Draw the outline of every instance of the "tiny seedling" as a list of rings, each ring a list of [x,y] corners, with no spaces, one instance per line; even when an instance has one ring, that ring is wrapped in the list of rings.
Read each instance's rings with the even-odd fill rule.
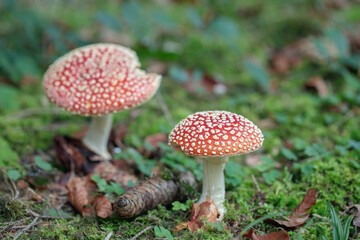
[[[35,164],[41,169],[45,171],[49,171],[53,169],[52,168],[51,164],[47,163],[49,162],[44,161],[42,157],[40,156],[35,156],[34,159]]]
[[[94,174],[91,178],[97,185],[101,192],[110,193],[110,194],[115,193],[118,195],[122,195],[125,191],[121,186],[121,184],[113,182],[112,181],[109,185],[106,180],[102,178],[97,174]]]
[[[178,201],[173,202],[172,205],[173,205],[172,210],[176,211],[180,210],[185,211],[189,209],[190,209],[192,202],[191,200],[187,200],[185,204],[183,203],[181,203]]]
[[[154,228],[155,235],[160,238],[165,237],[169,240],[173,240],[174,239],[170,231],[161,226],[160,227],[156,226]]]

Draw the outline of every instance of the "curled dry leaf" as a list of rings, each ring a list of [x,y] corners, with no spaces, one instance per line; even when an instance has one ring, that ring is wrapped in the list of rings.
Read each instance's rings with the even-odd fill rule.
[[[92,199],[92,204],[97,215],[98,216],[102,218],[106,218],[113,214],[112,207],[112,205],[108,198],[104,196],[95,196],[93,200]]]
[[[186,228],[187,228],[192,232],[196,231],[204,227],[204,221],[206,218],[208,223],[212,222],[216,222],[219,215],[218,209],[216,207],[212,199],[208,198],[207,199],[207,200],[199,205],[193,203],[191,216],[190,221],[179,224],[175,227],[175,231],[177,232]]]
[[[99,217],[106,218],[112,214],[112,208],[111,203],[106,197],[102,196],[96,196],[94,195],[98,189],[95,182],[91,180],[91,176],[89,175],[83,178],[77,177],[71,179],[67,182],[66,187],[68,191],[68,198],[72,205],[84,216],[91,214],[95,212]]]
[[[76,173],[87,174],[91,172],[97,163],[91,161],[98,161],[103,159],[88,149],[82,144],[80,140],[71,137],[65,136],[59,136],[61,135],[55,137],[54,142],[54,146],[56,153],[56,157],[61,164],[69,171],[75,171]]]
[[[194,176],[188,172],[180,173],[179,180],[165,180],[158,177],[154,178],[150,178],[141,182],[137,185],[126,192],[126,193],[119,197],[117,199],[113,204],[114,212],[121,218],[132,218],[142,214],[149,210],[153,209],[160,204],[164,205],[168,205],[174,201],[180,200],[185,197],[185,185],[196,186],[196,181]]]
[[[360,227],[360,204],[356,204],[351,206],[347,209],[347,213],[355,216],[353,220],[353,225],[359,227]]]
[[[309,79],[306,84],[306,87],[315,88],[317,92],[320,97],[326,97],[328,94],[328,88],[323,78],[318,76],[314,76]]]
[[[253,229],[251,229],[245,236],[253,240],[291,240],[288,234],[283,230],[282,230],[278,232],[274,232],[264,235],[259,236],[254,233]]]
[[[316,193],[315,189],[311,189],[307,191],[307,193],[304,198],[298,206],[293,210],[289,216],[287,221],[269,219],[265,221],[276,226],[280,226],[285,228],[288,229],[295,229],[304,225],[306,221],[309,216],[311,211],[309,211],[316,203]]]
[[[127,189],[129,181],[133,182],[134,183],[138,182],[138,178],[133,174],[131,172],[125,171],[115,166],[110,162],[106,161],[108,162],[102,162],[95,167],[93,172],[94,174],[98,174],[99,176],[107,181],[112,181],[121,184],[123,188]]]
[[[76,177],[71,179],[67,182],[66,187],[68,191],[68,198],[69,200],[76,209],[84,216],[85,216],[94,212],[90,205],[93,194],[96,192],[97,188],[96,184],[93,182],[89,176],[88,176],[84,178]]]

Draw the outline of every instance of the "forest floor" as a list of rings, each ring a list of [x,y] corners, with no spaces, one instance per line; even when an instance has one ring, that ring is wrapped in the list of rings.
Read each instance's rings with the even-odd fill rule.
[[[260,236],[285,229],[291,239],[333,239],[333,225],[327,202],[333,206],[342,223],[352,214],[358,214],[350,225],[349,239],[360,239],[360,182],[360,80],[359,76],[360,50],[360,4],[356,1],[345,0],[313,1],[181,1],[89,1],[86,7],[82,6],[83,1],[67,1],[66,7],[61,1],[9,1],[0,2],[0,172],[0,238],[5,239],[123,239],[162,239],[248,239],[241,235],[251,229]],[[263,132],[265,140],[261,149],[251,154],[231,158],[225,169],[227,212],[223,221],[192,233],[186,229],[175,232],[176,225],[190,220],[191,205],[200,195],[199,191],[189,192],[189,198],[168,206],[159,206],[134,219],[121,219],[115,215],[105,218],[90,215],[83,217],[68,200],[65,184],[75,174],[84,178],[86,171],[72,172],[57,159],[54,141],[55,136],[80,136],[91,119],[59,110],[48,101],[42,89],[42,77],[48,66],[57,58],[74,48],[96,42],[112,42],[128,46],[137,52],[143,69],[164,75],[158,94],[148,102],[136,108],[114,114],[113,164],[128,166],[128,171],[141,180],[149,178],[156,171],[167,174],[180,170],[192,172],[200,185],[202,177],[202,165],[199,161],[167,146],[167,136],[176,123],[197,111],[223,110],[241,114],[255,123]],[[315,189],[317,196],[316,204],[305,224],[291,228],[273,225],[259,218],[285,219],[311,189]],[[126,186],[102,189],[98,180],[98,192],[113,201]]]

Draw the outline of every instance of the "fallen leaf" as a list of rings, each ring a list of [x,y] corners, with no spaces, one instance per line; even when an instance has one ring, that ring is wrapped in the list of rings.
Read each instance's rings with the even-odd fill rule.
[[[282,230],[278,232],[274,232],[264,235],[259,236],[254,233],[253,229],[251,229],[245,236],[252,239],[253,240],[291,240],[288,234],[283,230]]]
[[[320,97],[326,97],[328,94],[328,88],[323,78],[319,76],[314,76],[309,79],[305,85],[306,87],[315,88],[317,92]]]
[[[315,189],[311,189],[309,190],[308,190],[304,198],[298,206],[293,210],[289,216],[287,221],[268,219],[266,222],[274,225],[283,227],[287,229],[295,229],[304,225],[306,221],[309,216],[311,211],[309,211],[316,203],[316,193]]]
[[[17,186],[21,188],[22,189],[27,189],[28,187],[27,182],[26,184],[25,180],[22,179],[17,182]]]
[[[98,216],[102,218],[106,218],[113,214],[112,207],[112,205],[108,198],[104,196],[96,196],[92,201],[91,203],[94,207],[94,209],[97,215]]]
[[[290,44],[279,50],[276,50],[271,53],[270,60],[270,69],[273,73],[277,74],[284,75],[288,74],[291,70],[300,65],[302,58],[302,54],[300,50],[299,46],[302,42],[294,42]]]
[[[94,166],[98,164],[96,161],[102,160],[102,158],[94,153],[84,146],[80,140],[71,137],[58,135],[54,140],[54,147],[56,151],[56,158],[66,169],[70,171],[74,171],[77,173],[88,174],[93,170]]]
[[[92,201],[93,194],[96,192],[97,188],[95,182],[93,182],[89,176],[88,176],[84,178],[76,177],[70,179],[66,185],[66,187],[68,191],[68,198],[72,205],[84,216],[88,215],[92,213],[93,213],[93,209],[91,208],[90,204]]]
[[[353,215],[354,215],[353,224],[355,226],[360,227],[360,204],[356,204],[351,206],[347,209],[347,213]]]
[[[216,222],[219,215],[218,209],[216,207],[212,199],[208,198],[207,199],[207,200],[199,205],[193,203],[191,216],[190,221],[182,223],[176,225],[175,230],[177,232],[186,228],[187,228],[192,232],[196,231],[204,227],[204,220],[207,219],[206,223],[207,221],[208,223],[212,222],[214,223]]]
[[[144,155],[149,158],[154,158],[158,155],[159,155],[160,150],[159,143],[167,143],[168,137],[168,135],[164,133],[156,133],[156,134],[149,136],[148,135],[145,139],[145,143],[146,141],[151,146],[153,150],[151,151],[145,148],[141,149],[140,152]]]
[[[116,166],[115,166],[110,162],[101,162],[101,163],[97,165],[92,173],[97,174],[102,178],[109,182],[110,181],[116,182],[121,184],[124,189],[129,188],[128,185],[129,181],[133,182],[134,183],[138,182],[138,178],[132,173],[128,171],[123,170]]]

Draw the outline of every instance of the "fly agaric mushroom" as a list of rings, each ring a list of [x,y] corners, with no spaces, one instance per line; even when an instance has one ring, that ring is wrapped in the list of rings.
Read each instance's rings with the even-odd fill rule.
[[[225,212],[223,203],[225,196],[224,169],[225,165],[228,161],[229,156],[244,154],[254,151],[261,147],[264,139],[261,130],[249,120],[240,115],[224,111],[207,111],[203,112],[198,112],[189,116],[176,125],[169,135],[169,145],[179,145],[187,156],[195,156],[203,159],[203,183],[202,194],[197,204],[206,201],[207,197],[211,198],[214,202],[218,209],[220,214],[220,219],[222,219]]]
[[[110,160],[111,156],[107,149],[107,143],[111,129],[112,119],[112,113],[135,107],[147,101],[156,93],[161,81],[161,76],[154,73],[148,74],[139,69],[140,64],[135,52],[123,46],[112,44],[94,44],[75,49],[60,58],[50,66],[44,76],[43,83],[43,87],[46,94],[52,103],[65,110],[72,113],[87,116],[93,116],[89,129],[82,141],[85,146],[100,156],[105,160]]]

